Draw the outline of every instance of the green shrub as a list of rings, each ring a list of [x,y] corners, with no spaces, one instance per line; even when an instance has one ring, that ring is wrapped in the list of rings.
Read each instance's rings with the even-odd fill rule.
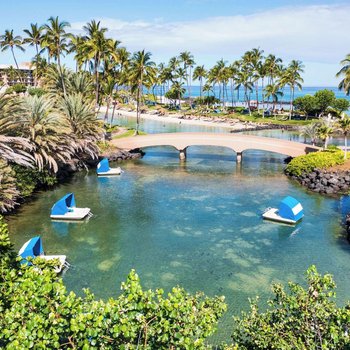
[[[275,297],[268,301],[266,310],[260,312],[257,300],[250,301],[250,312],[242,312],[242,317],[234,317],[235,325],[232,337],[235,342],[239,345],[239,349],[264,349],[307,350],[325,349],[332,350],[349,349],[350,339],[348,334],[350,315],[349,307],[338,308],[336,304],[335,284],[330,274],[321,275],[317,272],[315,266],[311,266],[306,273],[307,284],[306,288],[296,283],[289,282],[289,291],[280,284],[274,284],[272,288]]]
[[[30,266],[17,264],[14,253],[11,257],[11,248],[7,230],[0,217],[0,261],[2,270],[0,276],[0,349],[7,349],[122,349],[193,349],[205,349],[205,339],[215,332],[218,320],[226,309],[223,297],[208,298],[201,293],[190,294],[180,287],[175,287],[166,295],[163,290],[147,290],[142,287],[138,275],[132,270],[123,284],[120,296],[106,300],[97,299],[86,289],[84,297],[78,297],[74,292],[68,292],[62,280],[53,271],[51,264],[40,258],[33,259]]]
[[[31,195],[35,189],[43,187],[48,187],[52,186],[58,182],[56,176],[50,174],[46,171],[40,171],[36,168],[29,168],[17,165],[11,165],[16,174],[16,186],[20,193],[22,197],[27,197]]]
[[[286,166],[285,172],[289,175],[299,176],[305,173],[309,173],[317,169],[326,169],[333,166],[343,164],[344,162],[344,155],[342,151],[338,149],[328,149],[324,151],[309,153],[309,154],[297,157],[291,160],[291,162]]]
[[[15,84],[7,89],[6,92],[11,93],[13,92],[18,93],[23,93],[27,91],[27,87],[24,84],[18,83],[19,84]]]
[[[28,89],[28,91],[29,95],[33,96],[37,96],[39,97],[45,94],[47,92],[42,88],[34,88],[32,87]]]

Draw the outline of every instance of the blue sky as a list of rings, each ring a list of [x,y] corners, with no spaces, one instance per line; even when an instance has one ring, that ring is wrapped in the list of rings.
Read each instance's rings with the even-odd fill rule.
[[[78,33],[86,22],[92,19],[101,20],[104,26],[108,27],[110,36],[122,41],[122,45],[132,52],[144,48],[153,53],[154,62],[167,62],[169,58],[187,49],[194,54],[196,63],[209,67],[222,58],[230,62],[240,57],[245,51],[254,47],[260,47],[266,54],[273,53],[280,57],[287,63],[292,59],[302,60],[305,64],[304,85],[311,86],[335,86],[338,82],[334,75],[340,68],[339,63],[350,50],[350,44],[348,37],[350,30],[350,1],[300,0],[248,0],[136,0],[132,1],[110,0],[66,0],[52,1],[32,0],[4,1],[2,8],[2,18],[0,24],[0,33],[13,28],[16,34],[23,35],[22,29],[29,27],[30,23],[44,23],[49,16],[56,16],[71,23],[71,31]],[[28,61],[35,53],[29,48],[25,54],[18,53],[18,61]],[[0,53],[0,63],[13,62],[9,53]],[[65,64],[72,66],[72,60],[68,57]]]

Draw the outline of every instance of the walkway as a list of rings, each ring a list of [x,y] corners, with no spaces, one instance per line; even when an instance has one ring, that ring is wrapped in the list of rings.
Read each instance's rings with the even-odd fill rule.
[[[296,142],[279,139],[240,134],[218,133],[197,133],[190,132],[186,133],[168,133],[141,135],[112,140],[113,145],[121,149],[127,150],[142,149],[147,147],[160,146],[171,146],[180,151],[180,159],[186,159],[186,149],[190,146],[217,146],[230,148],[237,153],[237,162],[241,162],[242,152],[250,149],[261,150],[278,153],[293,157],[299,156],[307,153],[321,150],[321,148]]]

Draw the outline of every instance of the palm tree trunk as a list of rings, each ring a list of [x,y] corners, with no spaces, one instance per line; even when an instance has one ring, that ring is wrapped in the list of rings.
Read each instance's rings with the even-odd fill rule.
[[[110,103],[110,99],[108,96],[107,101],[105,114],[104,119],[105,124],[107,122],[108,122],[109,109]]]
[[[19,67],[17,61],[15,57],[14,51],[12,46],[11,45],[11,50],[15,64],[17,68],[17,73],[22,84],[23,84],[23,82]]]
[[[255,86],[256,91],[256,95],[257,107],[257,112],[259,112],[259,104],[258,89],[258,81]]]
[[[110,123],[110,127],[112,127],[114,119],[115,112],[116,106],[116,102],[117,101],[113,100],[113,107],[111,119]]]
[[[293,105],[293,98],[294,90],[294,86],[291,86],[291,92],[290,103],[290,107],[289,120],[291,120],[293,109],[292,111]]]
[[[200,82],[200,100],[202,97],[202,77],[199,78]]]
[[[344,159],[347,159],[347,135],[345,132],[344,139],[345,148],[344,153]]]
[[[98,84],[99,74],[98,69],[99,61],[98,57],[96,57],[95,62],[95,68],[94,66],[95,74],[96,85],[95,88],[95,103],[96,107],[98,105],[99,97],[99,82]]]
[[[64,97],[66,97],[66,89],[64,80],[62,71],[61,67],[60,56],[59,47],[57,47],[57,62],[59,73],[61,78],[62,86]]]
[[[38,83],[38,61],[39,55],[38,44],[34,45],[36,46],[36,54],[37,52],[36,59],[36,66],[34,82],[34,87],[37,87]]]
[[[191,110],[192,110],[191,94],[191,67],[189,67],[189,74],[187,78],[188,89],[189,93],[189,102]]]
[[[138,87],[137,98],[137,114],[136,123],[135,136],[139,134],[139,130],[140,114],[140,109],[141,91],[142,86],[140,83]]]

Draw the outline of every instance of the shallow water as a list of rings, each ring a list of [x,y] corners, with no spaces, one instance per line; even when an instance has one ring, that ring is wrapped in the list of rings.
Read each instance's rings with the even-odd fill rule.
[[[309,193],[283,175],[283,156],[272,153],[256,151],[245,151],[242,166],[236,165],[234,152],[223,148],[201,147],[189,147],[187,162],[179,163],[178,153],[171,148],[148,148],[145,158],[122,164],[125,173],[118,177],[98,178],[93,172],[75,175],[70,182],[57,187],[52,191],[39,193],[36,199],[23,206],[16,215],[9,218],[11,236],[17,250],[28,239],[34,235],[41,234],[46,254],[66,254],[73,267],[64,274],[64,280],[68,288],[78,293],[85,287],[89,287],[98,297],[105,298],[118,295],[121,283],[132,268],[136,269],[144,286],[148,288],[162,287],[168,292],[173,285],[180,285],[192,292],[200,290],[209,295],[225,295],[230,309],[221,323],[219,335],[214,339],[228,339],[232,322],[231,317],[233,313],[237,314],[248,306],[248,297],[261,296],[264,302],[270,294],[270,284],[275,281],[302,281],[303,275],[308,266],[315,263],[321,272],[329,272],[334,275],[338,286],[338,298],[340,303],[345,303],[350,289],[350,280],[348,265],[350,249],[340,225],[346,211],[350,209],[348,197],[344,197],[340,200],[327,198]],[[300,200],[305,209],[305,218],[295,228],[263,221],[260,214],[266,207],[275,206],[287,194]],[[90,207],[94,215],[90,220],[80,223],[51,222],[49,218],[50,209],[53,203],[67,192],[75,192],[77,206]]]

